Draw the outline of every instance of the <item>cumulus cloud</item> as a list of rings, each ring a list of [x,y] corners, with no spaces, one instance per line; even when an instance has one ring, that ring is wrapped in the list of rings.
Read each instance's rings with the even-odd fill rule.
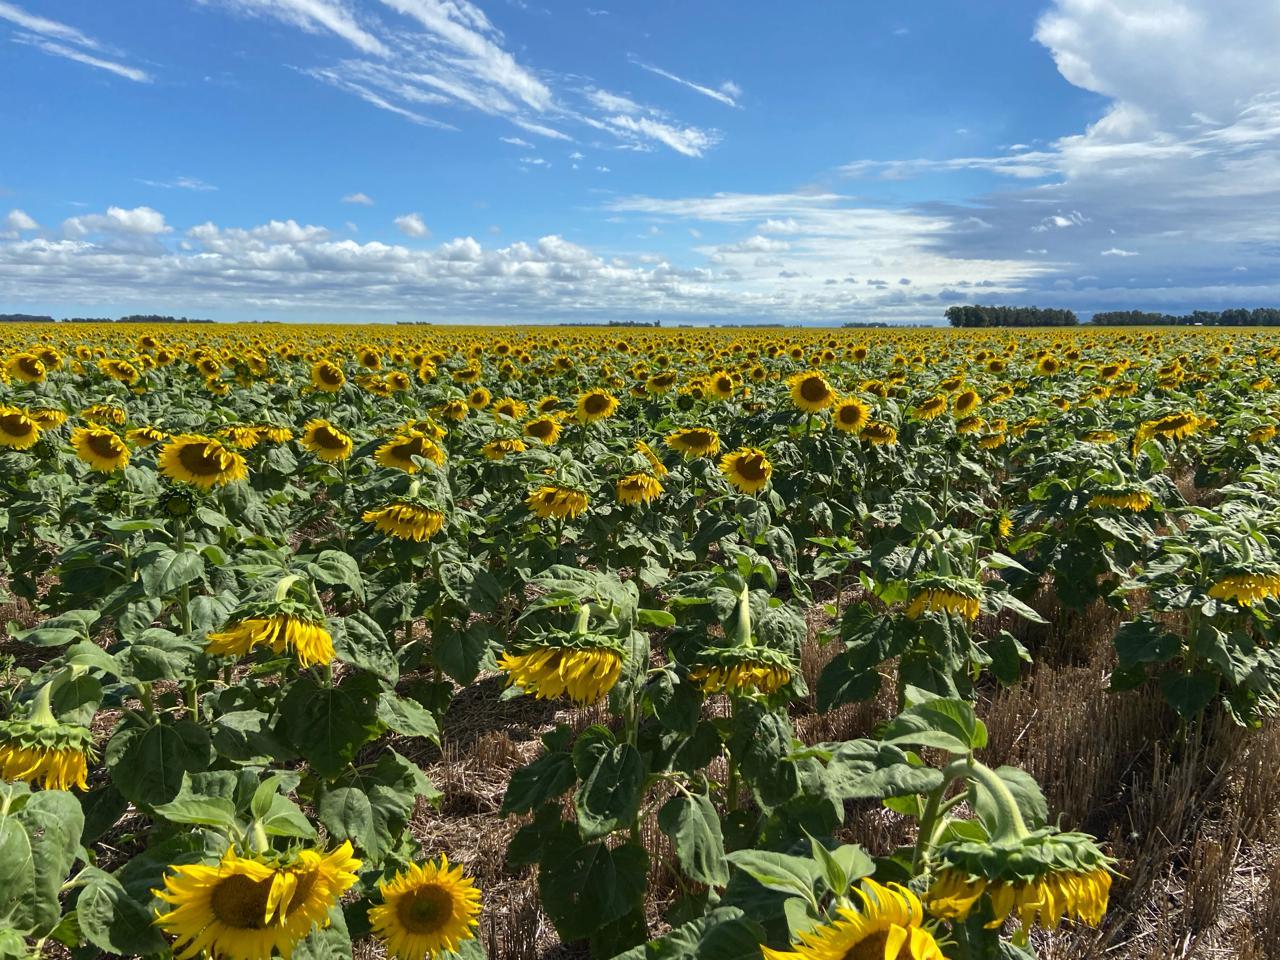
[[[90,214],[69,218],[63,222],[63,230],[71,237],[82,237],[101,232],[109,233],[143,235],[157,235],[169,233],[173,229],[166,224],[164,215],[151,207],[141,206],[130,209],[112,206],[103,214]]]
[[[5,222],[7,229],[13,233],[39,230],[39,223],[21,209],[12,209],[7,216]]]
[[[342,203],[370,206],[374,205],[373,199],[363,192],[355,192],[342,197]]]
[[[396,217],[394,221],[397,228],[408,237],[421,238],[429,236],[430,232],[419,213],[413,212]]]

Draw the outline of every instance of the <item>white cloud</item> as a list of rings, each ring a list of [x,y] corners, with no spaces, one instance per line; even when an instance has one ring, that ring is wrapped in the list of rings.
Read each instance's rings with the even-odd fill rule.
[[[341,202],[351,204],[370,206],[374,205],[373,199],[363,192],[355,192],[342,197]]]
[[[621,114],[605,119],[607,124],[617,129],[637,134],[657,141],[684,155],[691,157],[700,157],[718,141],[718,134],[693,127],[680,128],[646,117],[636,117]]]
[[[1032,232],[1046,232],[1052,229],[1062,229],[1084,225],[1090,220],[1078,211],[1072,211],[1069,215],[1055,214],[1044,218],[1039,222],[1031,227]]]
[[[741,95],[741,88],[731,81],[726,81],[720,85],[719,89],[711,88],[681,77],[664,69],[635,58],[631,58],[633,63],[643,69],[659,76],[663,77],[703,95],[732,107],[739,106],[736,98]]]
[[[410,237],[418,238],[427,237],[430,233],[419,213],[413,212],[396,217],[394,223],[401,232]]]
[[[533,144],[519,137],[508,137],[504,136],[499,138],[501,142],[511,145],[527,149],[533,149]]]
[[[186,176],[180,176],[171,180],[163,181],[139,178],[138,182],[160,189],[183,189],[198,192],[211,192],[216,191],[217,187],[198,178]]]
[[[598,88],[590,88],[584,92],[586,97],[591,104],[601,111],[634,115],[639,115],[650,112],[649,110],[630,98]]]
[[[9,2],[0,2],[0,19],[7,20],[32,33],[38,34],[56,41],[61,41],[96,50],[102,50],[103,46],[97,41],[69,25],[30,13]]]
[[[41,37],[20,34],[11,38],[13,42],[19,43],[33,47],[47,54],[70,60],[99,69],[136,82],[151,83],[153,78],[146,71],[93,55]]]
[[[1115,247],[1101,251],[1100,256],[1120,257],[1124,258],[1138,256],[1138,252]]]
[[[39,224],[25,212],[19,209],[13,209],[8,214],[5,221],[6,228],[14,234],[25,231],[34,231],[39,229]]]
[[[329,0],[200,0],[206,3],[220,3],[245,14],[272,17],[312,33],[327,31],[345,40],[361,52],[383,57],[390,56],[390,51],[384,43],[360,25],[355,17],[340,0],[333,2]]]
[[[80,237],[99,232],[144,235],[156,235],[170,233],[172,228],[166,224],[164,215],[152,208],[145,206],[128,209],[112,206],[103,214],[91,214],[69,218],[63,222],[63,229],[69,236]]]

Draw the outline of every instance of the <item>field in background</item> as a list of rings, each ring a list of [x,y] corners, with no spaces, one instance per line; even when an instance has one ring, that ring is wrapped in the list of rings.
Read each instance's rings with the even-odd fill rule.
[[[212,906],[202,922],[154,922],[170,905],[152,895],[194,864],[218,864],[230,846],[272,882],[305,876],[293,915],[270,906],[265,929],[296,957],[386,955],[375,909],[396,895],[378,884],[443,854],[467,870],[483,901],[454,925],[419,914],[425,936],[449,929],[463,957],[619,956],[649,940],[657,957],[759,957],[757,943],[820,960],[800,936],[835,927],[841,905],[883,917],[892,897],[920,898],[916,957],[935,939],[947,957],[1280,957],[1280,736],[1271,720],[1280,692],[1280,457],[1276,457],[1280,334],[1248,329],[778,330],[31,324],[0,327],[0,610],[4,679],[0,695],[1,842],[27,844],[44,871],[17,872],[0,954],[155,955],[216,926],[227,956],[249,955],[242,929]],[[912,891],[858,898],[862,878]],[[308,850],[348,860],[316,868]]]

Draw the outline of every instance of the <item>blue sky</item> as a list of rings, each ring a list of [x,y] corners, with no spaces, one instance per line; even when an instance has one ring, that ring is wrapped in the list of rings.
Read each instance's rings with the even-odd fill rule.
[[[139,311],[239,319],[528,321],[630,319],[706,322],[936,322],[951,302],[1034,303],[1090,310],[1126,307],[1172,310],[1280,303],[1275,253],[1280,237],[1280,78],[1272,66],[1280,34],[1280,5],[1243,0],[986,0],[980,3],[761,2],[541,3],[518,0],[0,0],[0,141],[0,310],[103,316]]]

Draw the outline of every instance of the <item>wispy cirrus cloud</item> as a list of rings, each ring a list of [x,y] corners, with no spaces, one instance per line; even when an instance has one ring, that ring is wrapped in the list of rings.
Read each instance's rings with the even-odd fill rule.
[[[741,88],[732,81],[724,81],[718,88],[712,88],[681,77],[669,71],[632,56],[630,59],[633,64],[649,72],[667,79],[712,99],[732,107],[740,106],[738,99],[742,93]]]
[[[18,26],[22,30],[10,37],[11,41],[36,49],[48,55],[87,65],[135,82],[148,83],[153,79],[147,71],[118,61],[120,53],[70,25],[31,13],[9,2],[0,2],[0,19]],[[113,55],[118,59],[107,59]]]
[[[179,176],[169,180],[159,180],[138,178],[139,183],[161,189],[180,189],[198,192],[212,192],[218,190],[216,186],[198,178],[187,176]]]

